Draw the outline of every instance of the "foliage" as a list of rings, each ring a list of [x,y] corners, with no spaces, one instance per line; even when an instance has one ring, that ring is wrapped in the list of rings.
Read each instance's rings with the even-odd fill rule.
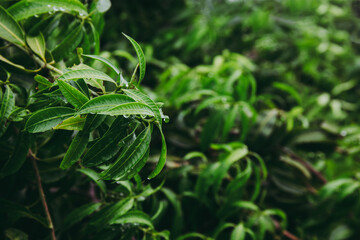
[[[1,180],[2,192],[0,208],[3,235],[10,239],[25,238],[47,239],[50,233],[41,230],[51,228],[58,239],[349,239],[355,239],[359,234],[360,213],[359,154],[360,129],[357,123],[358,67],[358,2],[341,0],[293,0],[275,1],[213,0],[152,1],[113,1],[110,9],[110,1],[101,0],[89,2],[24,0],[17,3],[5,3],[0,13],[0,35],[3,39],[0,58],[2,69],[0,122]],[[44,212],[36,189],[43,189],[50,210]],[[36,176],[41,176],[42,186],[36,186]],[[46,213],[51,213],[52,223]]]
[[[143,173],[151,179],[159,174],[165,164],[166,154],[166,146],[161,124],[165,117],[161,111],[161,107],[137,88],[145,74],[145,57],[139,44],[129,36],[124,35],[133,45],[139,60],[139,80],[136,84],[137,67],[129,81],[122,75],[121,70],[106,59],[89,53],[99,53],[99,36],[103,22],[103,12],[107,10],[110,1],[96,1],[87,6],[76,0],[68,1],[23,0],[6,8],[0,7],[2,47],[1,56],[3,74],[1,104],[1,175],[4,191],[1,199],[2,225],[8,238],[15,239],[18,232],[25,236],[32,227],[37,230],[41,226],[33,221],[21,221],[23,217],[31,218],[51,230],[53,240],[56,235],[64,237],[69,236],[85,239],[92,235],[99,236],[105,231],[107,235],[115,237],[124,234],[131,235],[136,229],[148,236],[167,235],[156,231],[148,215],[137,210],[135,199],[153,194],[149,189],[142,186],[139,172],[145,165],[149,156],[151,138],[154,124],[160,130],[163,144],[159,161],[152,173]],[[59,215],[52,221],[46,201],[44,191],[51,195],[63,192],[62,201],[55,203],[53,197],[48,198],[51,208],[55,207]],[[103,62],[117,74],[114,78],[86,64],[92,64],[91,59]],[[41,202],[44,206],[46,218],[40,216],[41,204],[33,194],[33,179],[37,179]],[[39,239],[49,235],[43,231],[30,231],[30,237]],[[92,214],[86,226],[74,228],[80,221]],[[91,188],[87,195],[81,197],[82,187]],[[136,177],[138,184],[136,189],[129,180]],[[16,195],[23,188],[29,197]],[[31,161],[34,167],[35,176],[27,164]],[[108,190],[106,179],[115,182]],[[5,187],[4,183],[15,180],[14,184]],[[10,228],[20,221],[20,229]],[[22,233],[22,224],[30,224]],[[42,189],[41,176],[43,182],[47,184],[46,189]],[[95,192],[95,183],[101,192]]]

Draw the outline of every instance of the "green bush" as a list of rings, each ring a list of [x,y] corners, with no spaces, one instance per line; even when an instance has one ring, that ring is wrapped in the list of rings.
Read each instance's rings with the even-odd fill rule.
[[[359,153],[360,131],[358,120],[358,39],[358,1],[332,0],[313,1],[309,0],[260,1],[228,0],[138,1],[113,1],[101,0],[80,2],[76,0],[64,1],[22,0],[17,2],[3,2],[0,11],[0,77],[1,81],[0,134],[0,184],[2,189],[0,197],[1,236],[8,239],[124,239],[353,239],[359,235],[360,213]],[[124,32],[140,41],[140,45],[131,38],[120,33]]]

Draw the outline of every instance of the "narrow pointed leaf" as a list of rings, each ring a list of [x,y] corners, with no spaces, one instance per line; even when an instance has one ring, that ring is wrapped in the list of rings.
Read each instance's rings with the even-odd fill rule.
[[[70,228],[70,227],[79,222],[86,217],[90,215],[98,209],[101,205],[101,203],[90,203],[80,207],[69,213],[66,217],[64,221],[64,226],[62,226],[66,229]]]
[[[100,180],[100,175],[96,172],[93,170],[89,168],[84,168],[76,170],[84,174],[90,178],[98,185],[102,192],[106,194],[106,185],[104,181],[102,180]]]
[[[92,59],[94,59],[100,61],[108,66],[113,70],[115,71],[118,76],[120,74],[120,70],[112,63],[107,59],[104,58],[100,56],[94,55],[89,55],[83,54],[81,55]]]
[[[231,240],[244,240],[246,235],[245,227],[243,223],[241,223],[235,227],[231,234]]]
[[[62,80],[58,80],[57,82],[62,93],[68,102],[74,106],[76,108],[81,108],[89,99],[82,93],[79,90],[72,86],[68,83]]]
[[[103,72],[95,70],[96,69],[76,69],[78,70],[73,70],[66,73],[59,77],[58,80],[63,80],[65,81],[78,79],[82,78],[86,78],[97,79],[111,82],[115,83],[115,81]]]
[[[64,38],[62,42],[53,49],[51,53],[55,61],[59,61],[65,57],[77,47],[81,42],[83,35],[82,25],[81,23],[78,27],[73,30]]]
[[[15,98],[13,93],[9,86],[6,85],[5,87],[6,89],[4,94],[2,98],[0,112],[0,137],[3,135],[7,128],[6,122],[9,117],[11,113],[15,108]],[[1,92],[1,88],[0,90]]]
[[[36,75],[34,78],[35,81],[42,85],[46,86],[46,88],[48,88],[52,87],[53,84],[46,78],[40,75]]]
[[[71,167],[74,163],[78,161],[80,157],[84,152],[88,143],[89,139],[89,134],[88,132],[80,131],[73,139],[62,161],[60,165],[60,168],[65,169]]]
[[[96,115],[90,114],[88,115],[87,115],[85,123],[83,130],[87,132],[90,132],[94,130],[98,127],[99,127],[101,123],[105,120],[106,116],[104,115],[100,115],[94,114]]]
[[[0,198],[0,212],[6,212],[6,213],[15,215],[16,214],[22,217],[30,218],[31,219],[35,220],[40,223],[45,227],[47,228],[48,227],[48,223],[46,218],[40,216],[32,212],[27,208],[15,202],[6,200],[7,199]]]
[[[77,114],[82,114],[91,113],[95,114],[96,113],[102,113],[114,108],[122,104],[127,103],[133,102],[135,101],[131,98],[127,96],[118,94],[108,94],[110,95],[105,95],[94,98],[89,101],[82,106],[79,110]]]
[[[25,36],[23,31],[19,25],[15,20],[11,14],[0,5],[0,37],[12,43],[19,44],[17,45],[25,46]]]
[[[74,114],[75,110],[65,107],[51,107],[35,112],[27,121],[25,127],[26,130],[32,133],[43,132],[51,129],[60,123],[65,119],[69,118],[70,117]]]
[[[138,85],[141,82],[145,75],[146,67],[146,63],[145,56],[139,44],[132,38],[123,33],[124,36],[130,41],[134,48],[136,52],[138,58],[140,71]]]
[[[136,165],[141,160],[148,150],[151,139],[151,135],[152,129],[151,125],[150,125],[142,131],[137,137],[135,141],[126,149],[124,149],[122,153],[113,165],[112,165],[102,174],[104,179],[110,179],[120,177],[126,174],[132,170]]]
[[[19,136],[18,137],[15,148],[10,158],[5,164],[1,170],[0,173],[0,177],[2,177],[10,175],[16,173],[22,166],[25,161],[30,145],[30,134],[26,132],[21,132]]]
[[[159,129],[161,134],[162,144],[160,156],[157,164],[155,168],[151,174],[150,174],[148,178],[150,179],[156,177],[161,171],[165,165],[166,161],[167,152],[167,148],[165,139],[164,135],[160,126],[159,125]]]
[[[17,21],[31,17],[37,15],[50,12],[65,12],[73,14],[80,14],[81,16],[85,16],[88,14],[86,8],[80,1],[76,0],[22,0],[8,8],[9,13],[12,14]]]
[[[75,85],[76,84],[78,89],[89,99],[90,99],[90,96],[89,89],[86,83],[83,79],[77,79],[79,80],[75,81]]]
[[[110,224],[128,224],[128,223],[132,224],[136,224],[145,225],[151,228],[155,228],[154,227],[149,216],[143,212],[141,211],[131,211],[110,222]]]
[[[126,136],[127,132],[126,129],[130,121],[122,117],[117,117],[119,118],[115,119],[111,126],[105,134],[89,149],[85,155],[82,160],[82,164],[88,167],[98,165],[114,157],[116,153],[118,153],[121,147],[118,144],[119,141]]]
[[[130,171],[128,171],[122,175],[117,177],[116,180],[119,181],[129,180],[135,176],[145,165],[149,157],[149,152],[150,154],[149,147],[146,152],[143,156],[134,167],[131,168]]]
[[[93,215],[92,220],[90,223],[92,225],[98,225],[105,226],[109,223],[113,221],[123,215],[130,210],[133,206],[134,202],[133,198],[126,198],[116,203],[111,205],[104,208],[100,211]]]
[[[46,47],[45,44],[45,40],[43,35],[41,32],[36,36],[27,36],[26,39],[27,43],[33,52],[35,53],[45,61],[45,51]]]
[[[123,89],[123,92],[127,95],[135,100],[135,101],[143,103],[149,106],[150,108],[153,112],[156,119],[160,126],[161,128],[162,122],[161,113],[158,106],[156,104],[153,100],[143,93],[137,90],[127,89]]]
[[[150,108],[146,104],[134,102],[130,102],[132,103],[126,103],[113,108],[109,109],[106,111],[99,113],[102,114],[107,114],[112,116],[123,115],[143,115],[154,116],[154,114]]]
[[[77,116],[73,117],[71,117],[67,119],[66,119],[59,124],[54,127],[53,129],[73,130],[77,130],[78,131],[83,130],[86,119],[85,117]]]

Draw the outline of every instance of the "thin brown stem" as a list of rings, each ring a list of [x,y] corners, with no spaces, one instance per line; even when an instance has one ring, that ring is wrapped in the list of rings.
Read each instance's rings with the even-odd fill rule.
[[[51,229],[51,238],[52,240],[56,240],[55,230],[54,227],[49,210],[46,200],[46,198],[42,185],[41,181],[41,177],[39,171],[36,161],[37,161],[37,158],[31,150],[32,149],[29,149],[28,156],[31,160],[35,171],[37,183],[41,200],[43,205],[47,220],[48,220],[50,231]]]
[[[289,149],[284,147],[280,149],[282,150],[281,151],[287,154],[291,157],[296,161],[300,163],[306,168],[313,174],[321,181],[324,183],[322,184],[326,184],[327,182],[326,178],[318,171],[309,163],[301,158],[301,157],[297,155]]]
[[[280,224],[277,220],[273,219],[272,219],[276,229],[280,231],[281,231],[282,235],[288,239],[293,240],[299,240],[299,238],[294,235],[286,230],[287,229],[282,229],[282,228]]]

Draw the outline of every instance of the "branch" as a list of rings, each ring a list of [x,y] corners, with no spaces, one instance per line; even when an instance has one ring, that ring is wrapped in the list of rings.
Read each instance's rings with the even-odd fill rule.
[[[59,69],[49,64],[43,62],[41,59],[34,55],[32,55],[33,59],[42,67],[40,68],[46,68],[61,75],[64,73]]]
[[[28,156],[31,160],[35,171],[37,183],[41,200],[43,205],[44,209],[49,225],[49,227],[51,231],[51,236],[52,240],[56,240],[55,230],[54,227],[49,210],[46,200],[45,194],[42,186],[40,173],[39,172],[38,167],[36,162],[37,158],[31,150],[32,149],[29,149]]]

